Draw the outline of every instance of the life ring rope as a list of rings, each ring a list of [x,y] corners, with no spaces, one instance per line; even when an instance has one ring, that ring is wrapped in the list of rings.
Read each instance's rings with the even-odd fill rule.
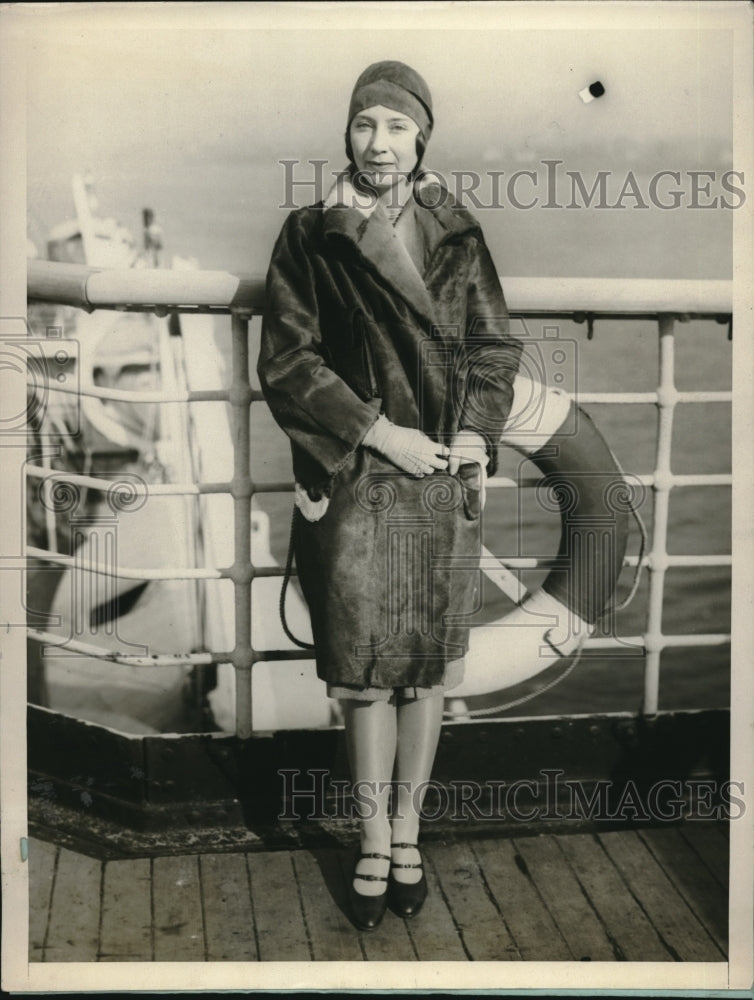
[[[576,651],[571,662],[561,674],[527,694],[503,704],[474,709],[463,708],[464,710],[457,713],[449,710],[444,710],[444,716],[456,719],[472,718],[495,715],[519,706],[549,691],[564,681],[574,670],[581,660],[583,649],[583,644]],[[458,701],[466,701],[462,697]],[[448,700],[453,700],[451,696]]]

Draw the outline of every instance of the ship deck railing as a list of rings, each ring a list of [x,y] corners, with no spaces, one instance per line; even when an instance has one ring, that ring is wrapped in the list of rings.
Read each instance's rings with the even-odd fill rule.
[[[230,387],[182,392],[143,391],[47,383],[49,391],[79,393],[100,399],[156,404],[222,402],[230,404],[233,448],[233,475],[228,481],[128,484],[136,496],[228,494],[233,502],[234,560],[225,567],[170,566],[130,567],[80,559],[48,548],[26,546],[25,557],[125,579],[144,580],[231,580],[234,589],[235,629],[233,649],[139,656],[103,648],[72,637],[64,643],[69,651],[135,666],[232,664],[235,672],[235,735],[244,740],[252,735],[252,669],[258,661],[311,659],[313,652],[301,649],[255,649],[252,643],[252,582],[260,577],[283,576],[283,567],[254,565],[251,552],[252,502],[257,494],[293,492],[293,481],[256,481],[250,471],[251,416],[256,405],[264,405],[263,393],[252,386],[249,374],[249,324],[264,308],[264,279],[211,271],[99,270],[80,265],[31,260],[28,269],[28,300],[93,310],[140,311],[163,317],[173,313],[230,315],[232,373]],[[642,715],[652,716],[658,711],[661,654],[665,648],[717,646],[730,643],[730,633],[673,634],[662,631],[666,572],[677,567],[731,567],[730,554],[676,555],[667,551],[670,496],[676,488],[732,486],[731,474],[675,474],[672,470],[672,439],[676,406],[685,403],[706,404],[732,403],[731,391],[681,391],[675,386],[675,325],[697,317],[728,324],[730,336],[732,320],[732,282],[719,280],[635,280],[502,277],[511,315],[525,319],[554,318],[586,323],[591,337],[594,322],[602,319],[653,320],[657,325],[659,344],[656,388],[650,392],[578,392],[579,404],[654,405],[657,410],[654,469],[649,475],[632,477],[653,492],[653,513],[650,545],[640,562],[649,574],[648,610],[642,634],[629,636],[605,635],[587,639],[586,648],[609,650],[632,645],[645,651]],[[26,474],[49,483],[63,482],[98,490],[108,489],[107,480],[33,464],[26,464]],[[505,558],[506,567],[524,569],[547,566],[548,559]],[[509,488],[535,484],[498,475],[489,481],[489,488]],[[43,643],[60,644],[60,636],[34,627],[28,633]],[[640,556],[626,555],[625,565],[637,567]]]

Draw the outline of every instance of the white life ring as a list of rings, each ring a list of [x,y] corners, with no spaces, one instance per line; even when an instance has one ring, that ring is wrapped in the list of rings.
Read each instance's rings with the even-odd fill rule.
[[[561,541],[558,568],[553,569],[539,589],[525,597],[513,610],[489,624],[471,628],[464,680],[447,694],[452,699],[463,699],[505,689],[533,677],[563,657],[572,656],[594,630],[595,622],[611,597],[622,566],[628,533],[627,484],[610,450],[587,414],[572,402],[568,394],[518,375],[514,384],[514,402],[500,442],[521,451],[543,471],[561,512]],[[608,527],[609,545],[580,544],[578,531],[603,523]]]

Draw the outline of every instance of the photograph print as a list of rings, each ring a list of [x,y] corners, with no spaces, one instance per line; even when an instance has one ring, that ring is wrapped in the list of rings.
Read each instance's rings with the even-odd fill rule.
[[[0,12],[6,66],[19,69],[5,95],[6,132],[17,126],[2,206],[13,206],[2,253],[12,263],[2,305],[2,421],[6,641],[3,708],[7,874],[29,921],[4,933],[5,989],[170,988],[544,988],[579,985],[728,988],[751,977],[751,826],[748,814],[750,688],[742,642],[751,533],[736,497],[750,496],[751,464],[741,431],[751,410],[751,330],[745,312],[750,251],[750,12],[745,4],[361,4],[83,5],[70,9],[23,6]]]

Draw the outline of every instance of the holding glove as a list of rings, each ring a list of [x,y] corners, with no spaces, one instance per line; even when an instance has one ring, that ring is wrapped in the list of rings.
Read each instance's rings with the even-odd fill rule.
[[[420,430],[394,425],[385,415],[380,415],[364,437],[363,444],[377,451],[405,472],[420,477],[438,470],[445,470],[448,466],[447,457],[450,451],[447,447],[432,440]]]
[[[459,470],[460,466],[473,463],[478,465],[478,474],[473,476],[473,488],[479,490],[479,497],[480,509],[484,508],[486,498],[487,462],[486,443],[483,437],[472,430],[461,430],[456,433],[451,443],[449,456],[448,471],[451,475],[455,475]]]

